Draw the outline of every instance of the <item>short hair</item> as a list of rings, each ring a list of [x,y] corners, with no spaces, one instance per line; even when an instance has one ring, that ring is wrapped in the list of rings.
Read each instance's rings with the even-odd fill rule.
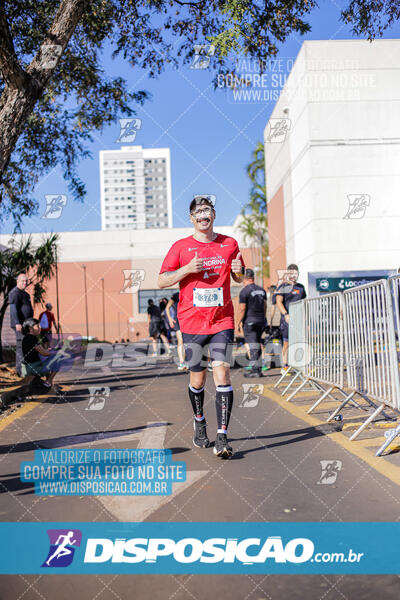
[[[195,207],[199,205],[208,205],[211,209],[215,211],[214,205],[211,199],[206,196],[197,196],[191,201],[189,209],[189,210],[191,214],[193,210],[194,212]]]
[[[52,309],[52,305],[49,301],[49,303],[46,303],[45,306],[46,309],[50,310]]]
[[[287,268],[288,272],[290,270],[297,270],[295,271],[299,272],[299,269],[297,265],[295,264],[290,264],[290,266],[289,264]]]
[[[246,268],[245,271],[245,278],[248,279],[254,279],[254,271],[252,269],[248,268]]]
[[[148,305],[153,305],[154,303],[155,302],[151,299],[148,299]]]
[[[39,320],[35,318],[31,317],[30,317],[23,322],[22,327],[22,333],[26,335],[27,334],[29,333],[31,327],[32,327],[37,324],[39,324]]]
[[[275,291],[277,286],[275,285],[272,285],[268,288],[270,289],[268,290]]]

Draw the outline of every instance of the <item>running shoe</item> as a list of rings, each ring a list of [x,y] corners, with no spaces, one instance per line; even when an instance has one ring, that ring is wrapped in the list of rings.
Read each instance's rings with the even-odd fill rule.
[[[232,456],[233,450],[231,446],[229,445],[226,434],[217,433],[213,450],[214,454],[222,458],[228,458]]]
[[[208,364],[207,368],[209,372],[213,372],[213,368],[211,364]]]
[[[268,371],[271,367],[266,365],[262,365],[261,370],[263,372],[264,372]]]
[[[210,442],[207,436],[206,425],[206,420],[198,421],[194,418],[194,427],[193,444],[197,447],[201,448],[205,448],[209,446]]]
[[[243,376],[247,378],[258,378],[262,377],[262,374],[261,369],[256,369],[249,371],[245,372]]]
[[[251,371],[252,367],[249,365],[247,366],[245,366],[244,369],[246,371]]]
[[[185,370],[186,367],[185,366],[183,363],[179,363],[177,367],[178,370],[180,371]]]

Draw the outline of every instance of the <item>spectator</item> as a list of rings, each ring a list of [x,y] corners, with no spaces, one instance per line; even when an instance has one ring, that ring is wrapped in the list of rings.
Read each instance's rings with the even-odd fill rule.
[[[179,323],[178,316],[179,291],[173,294],[167,304],[166,309],[166,313],[167,317],[171,330],[175,333],[177,341],[177,348],[179,363],[177,367],[180,371],[184,370],[188,370],[188,366],[185,362],[185,351],[183,342],[183,338]]]
[[[166,348],[168,356],[171,356],[171,352],[168,341],[166,335],[166,331],[163,322],[160,309],[159,307],[155,305],[153,300],[149,298],[147,313],[148,313],[149,335],[152,339],[153,349],[153,357],[157,356],[157,345],[158,337],[160,336]]]
[[[280,313],[276,305],[276,292],[277,286],[272,285],[268,288],[267,297],[267,311],[266,315],[267,325],[269,329],[268,333],[280,335],[279,331],[280,323]]]
[[[246,377],[259,377],[262,375],[261,371],[260,356],[262,351],[261,342],[261,338],[265,328],[266,314],[266,294],[265,289],[254,283],[254,271],[249,268],[245,270],[244,286],[240,293],[239,298],[238,326],[243,332],[246,344],[248,344],[250,357],[250,369],[243,375]]]
[[[168,299],[164,297],[164,298],[160,299],[159,301],[159,305],[163,322],[165,327],[166,331],[167,338],[169,343],[171,343],[171,329],[167,316],[166,311],[166,307],[168,303]]]
[[[22,328],[23,337],[22,342],[23,361],[27,368],[27,375],[46,376],[46,381],[42,384],[50,390],[55,375],[57,371],[55,364],[49,366],[49,360],[41,361],[40,355],[49,359],[52,355],[50,350],[41,345],[38,339],[41,331],[39,320],[34,318],[29,318],[24,321]]]
[[[39,321],[41,329],[41,336],[44,342],[44,338],[47,340],[48,346],[51,346],[52,336],[52,327],[55,322],[55,317],[52,311],[52,307],[53,308],[51,303],[46,303],[45,308],[47,309],[39,314]]]
[[[287,268],[285,280],[278,288],[276,291],[276,304],[281,314],[280,330],[282,335],[283,341],[282,357],[283,367],[281,371],[282,375],[287,373],[289,367],[287,362],[288,356],[289,322],[289,304],[306,298],[306,294],[304,286],[301,284],[297,283],[299,272],[298,266],[294,264],[290,264]]]
[[[14,330],[16,338],[16,369],[17,373],[21,378],[21,364],[23,359],[22,348],[22,340],[23,336],[22,331],[22,325],[26,319],[33,317],[33,309],[30,297],[28,293],[25,290],[29,283],[28,276],[24,273],[20,273],[17,278],[16,285],[10,292],[8,297],[8,301],[10,305],[10,327]]]

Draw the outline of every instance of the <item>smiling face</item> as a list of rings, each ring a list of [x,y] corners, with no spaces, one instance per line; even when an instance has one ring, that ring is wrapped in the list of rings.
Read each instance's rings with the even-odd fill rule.
[[[204,203],[196,205],[190,214],[190,219],[195,228],[196,232],[206,232],[210,229],[212,229],[216,214],[215,211],[209,203],[205,202]]]

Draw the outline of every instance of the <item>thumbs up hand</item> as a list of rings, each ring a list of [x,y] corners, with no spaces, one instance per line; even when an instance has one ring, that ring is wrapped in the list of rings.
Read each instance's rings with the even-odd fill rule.
[[[236,258],[232,260],[231,267],[231,271],[234,273],[238,274],[242,274],[242,267],[243,267],[241,259],[241,252],[239,252],[236,257]]]
[[[199,258],[198,256],[198,252],[196,250],[194,258],[190,261],[189,265],[191,274],[192,273],[197,273],[203,270],[203,258]]]

